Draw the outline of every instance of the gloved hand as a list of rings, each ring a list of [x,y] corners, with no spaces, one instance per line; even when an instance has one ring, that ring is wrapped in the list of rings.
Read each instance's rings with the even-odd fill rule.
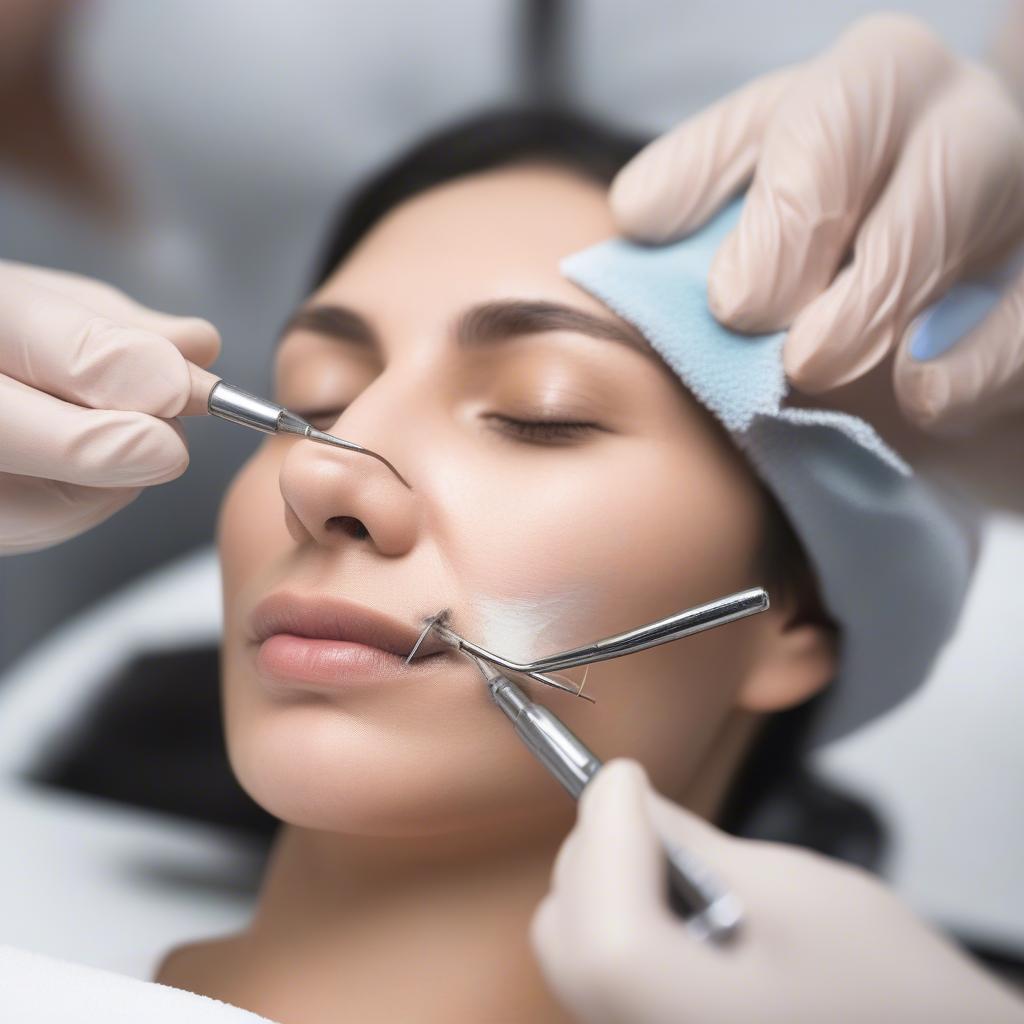
[[[1006,287],[1001,304],[946,354],[921,362],[907,351],[916,318],[958,280],[999,267],[1024,240],[1024,116],[994,73],[951,54],[923,24],[903,15],[876,15],[858,22],[820,57],[758,79],[686,121],[647,147],[620,172],[611,189],[611,205],[621,231],[642,241],[663,242],[693,231],[752,176],[739,225],[720,247],[708,281],[711,311],[726,325],[751,333],[791,327],[783,349],[786,372],[799,390],[815,394],[859,378],[895,349],[894,386],[905,416],[920,426],[962,425],[1011,410],[1024,410],[1024,272]]]
[[[130,503],[143,487],[179,477],[189,463],[184,431],[172,417],[204,411],[189,406],[190,393],[217,379],[202,369],[217,357],[221,341],[215,328],[203,319],[178,317],[145,309],[112,287],[80,276],[0,261],[0,554],[33,551],[81,533]]]
[[[1024,1004],[916,918],[884,886],[865,872],[790,846],[733,839],[653,792],[640,765],[619,759],[608,763],[587,786],[580,801],[578,822],[557,858],[551,890],[534,917],[531,938],[543,971],[555,994],[580,1021],[670,1024],[753,1021],[792,1024],[865,1021],[1024,1022]],[[700,855],[739,896],[747,915],[741,930],[727,946],[700,943],[666,907],[660,834]]]

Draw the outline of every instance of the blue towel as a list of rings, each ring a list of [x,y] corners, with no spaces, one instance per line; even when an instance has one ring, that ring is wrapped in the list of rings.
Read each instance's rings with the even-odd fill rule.
[[[724,426],[786,512],[817,573],[824,602],[842,629],[839,670],[813,728],[812,747],[837,738],[900,702],[927,677],[937,654],[955,627],[977,554],[977,517],[967,504],[924,483],[863,419],[839,411],[786,407],[787,386],[782,363],[783,332],[750,337],[727,330],[710,313],[707,302],[707,279],[713,255],[739,217],[740,201],[735,201],[701,229],[681,241],[653,248],[614,238],[568,257],[561,264],[562,273],[639,329],[683,384]]]

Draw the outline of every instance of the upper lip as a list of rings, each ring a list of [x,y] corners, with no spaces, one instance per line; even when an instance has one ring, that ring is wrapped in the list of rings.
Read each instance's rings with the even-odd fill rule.
[[[253,610],[249,619],[250,635],[255,643],[261,643],[274,634],[285,633],[317,639],[330,639],[360,643],[404,657],[410,652],[423,628],[400,621],[376,610],[333,595],[302,594],[291,591],[276,591],[262,599]],[[417,653],[417,659],[445,649],[446,645],[438,637],[427,637]]]

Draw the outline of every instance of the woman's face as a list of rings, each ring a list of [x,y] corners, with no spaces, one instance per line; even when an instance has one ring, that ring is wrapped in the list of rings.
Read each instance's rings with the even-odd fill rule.
[[[412,198],[385,218],[309,300],[281,343],[276,365],[276,399],[322,428],[386,455],[411,487],[373,458],[285,436],[269,437],[233,479],[217,525],[226,604],[223,679],[229,754],[240,783],[269,812],[295,825],[369,835],[405,835],[445,831],[568,813],[565,795],[522,747],[468,659],[449,650],[403,669],[396,657],[338,667],[299,642],[276,637],[275,657],[259,657],[250,616],[272,591],[310,599],[333,615],[332,602],[354,603],[399,621],[413,638],[423,617],[449,607],[453,629],[505,656],[528,659],[621,631],[760,582],[751,572],[763,515],[760,491],[745,464],[703,411],[628,326],[559,273],[559,259],[614,233],[603,189],[559,168],[526,164],[467,177]],[[624,754],[642,760],[661,789],[683,798],[708,760],[753,668],[757,617],[590,669],[585,690],[597,704],[527,684],[603,758]],[[317,680],[289,678],[283,660],[294,655]],[[352,607],[344,603],[335,612],[343,632]]]

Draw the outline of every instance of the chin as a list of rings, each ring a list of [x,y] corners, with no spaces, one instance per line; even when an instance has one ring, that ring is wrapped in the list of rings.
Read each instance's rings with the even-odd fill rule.
[[[227,747],[232,769],[243,790],[266,811],[287,824],[320,831],[380,837],[435,836],[572,813],[572,803],[515,740],[511,730],[461,731],[415,731],[385,715],[358,715],[339,705],[312,702],[228,710]],[[484,722],[501,727],[505,721],[487,714]],[[499,751],[488,750],[489,739],[496,739]]]

